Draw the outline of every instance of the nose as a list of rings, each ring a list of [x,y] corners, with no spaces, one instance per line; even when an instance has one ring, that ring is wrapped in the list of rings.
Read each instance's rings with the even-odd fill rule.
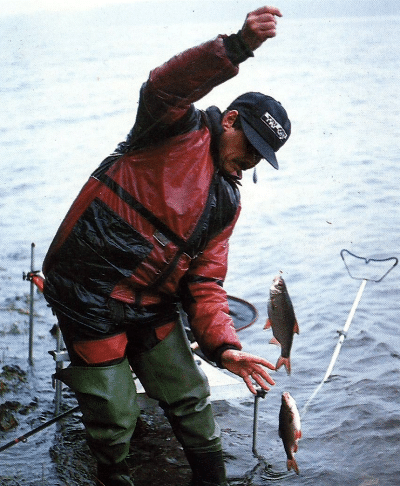
[[[262,158],[261,154],[247,141],[247,149],[246,151],[249,158],[251,160],[252,166],[255,166]]]

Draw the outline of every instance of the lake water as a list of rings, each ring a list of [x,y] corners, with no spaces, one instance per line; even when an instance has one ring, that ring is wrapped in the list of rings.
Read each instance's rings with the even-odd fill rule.
[[[223,108],[240,93],[254,89],[276,97],[286,108],[292,121],[292,137],[278,154],[281,170],[275,171],[266,164],[259,166],[256,186],[246,173],[242,187],[243,211],[231,241],[229,272],[225,287],[230,294],[247,300],[256,306],[261,318],[240,335],[246,349],[275,362],[279,351],[268,343],[270,335],[261,330],[266,319],[268,294],[273,277],[281,271],[291,295],[300,328],[292,349],[292,374],[289,378],[282,369],[275,375],[277,384],[259,405],[258,450],[277,471],[286,471],[285,455],[277,431],[281,392],[289,390],[301,409],[323,377],[361,282],[350,277],[339,254],[343,248],[365,258],[399,257],[400,204],[398,195],[400,152],[400,98],[397,91],[400,84],[400,16],[311,19],[281,19],[278,37],[256,52],[256,56],[242,65],[240,74],[197,104],[202,109],[214,103]],[[70,14],[12,17],[1,20],[0,55],[1,77],[0,176],[0,288],[1,364],[20,362],[27,369],[27,317],[12,309],[24,307],[29,285],[21,279],[22,272],[30,270],[30,244],[36,243],[36,265],[38,269],[59,223],[89,174],[129,131],[135,118],[138,90],[151,69],[179,51],[222,33],[230,33],[240,27],[244,14],[235,22],[200,23],[143,25],[103,10],[98,15]],[[288,474],[278,480],[286,485],[398,486],[400,474],[400,397],[399,268],[395,268],[381,283],[368,282],[332,375],[316,396],[302,422],[303,436],[296,456],[301,475]],[[32,441],[16,446],[0,456],[0,484],[43,484],[43,476],[51,484],[62,484],[55,475],[48,452],[55,432],[50,429]],[[251,451],[252,399],[219,405],[219,418],[229,433],[224,433],[225,449],[231,454],[227,470],[246,479],[255,462]],[[48,332],[55,320],[43,302],[39,302],[35,342],[35,368],[31,372],[32,393],[39,393],[43,421],[49,418],[53,409],[50,376],[53,365],[46,352],[55,346]],[[250,484],[266,484],[274,478],[255,473]],[[24,331],[15,339],[8,333],[14,323]],[[20,482],[11,483],[7,472],[13,466]],[[360,271],[368,278],[371,265],[362,264]],[[0,445],[15,436],[3,435]]]

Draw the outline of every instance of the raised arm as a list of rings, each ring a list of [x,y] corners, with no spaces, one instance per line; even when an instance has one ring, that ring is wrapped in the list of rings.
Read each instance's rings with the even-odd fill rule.
[[[207,95],[213,88],[225,82],[238,74],[239,70],[238,65],[253,55],[253,51],[259,47],[266,39],[276,36],[276,16],[281,16],[280,10],[273,7],[262,7],[248,14],[241,30],[236,34],[219,36],[215,39],[187,50],[175,56],[165,63],[151,71],[149,78],[142,87],[136,123],[130,133],[126,142],[119,146],[122,151],[129,150],[155,142],[160,139],[195,129],[198,122],[193,103]]]

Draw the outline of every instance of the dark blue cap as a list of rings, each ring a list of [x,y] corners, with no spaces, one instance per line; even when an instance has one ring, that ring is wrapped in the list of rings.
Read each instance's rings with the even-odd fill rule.
[[[290,136],[291,130],[291,124],[286,111],[281,104],[272,97],[256,92],[250,92],[240,96],[229,105],[228,110],[236,110],[239,112],[242,128],[247,138],[251,144],[275,169],[279,169],[278,163],[276,157],[275,152],[281,148]]]

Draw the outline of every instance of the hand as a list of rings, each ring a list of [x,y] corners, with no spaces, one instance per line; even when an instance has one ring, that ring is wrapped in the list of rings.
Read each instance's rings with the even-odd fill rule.
[[[256,389],[252,381],[252,379],[265,390],[267,391],[271,388],[266,384],[275,385],[274,380],[269,375],[265,369],[265,367],[275,371],[275,366],[264,359],[241,351],[229,349],[223,352],[221,356],[221,362],[222,366],[243,379],[250,391],[255,395],[257,394]]]
[[[276,36],[276,24],[277,22],[275,16],[283,17],[278,8],[265,6],[258,9],[248,14],[241,30],[241,36],[244,41],[252,51],[256,50],[264,42],[268,39]]]

